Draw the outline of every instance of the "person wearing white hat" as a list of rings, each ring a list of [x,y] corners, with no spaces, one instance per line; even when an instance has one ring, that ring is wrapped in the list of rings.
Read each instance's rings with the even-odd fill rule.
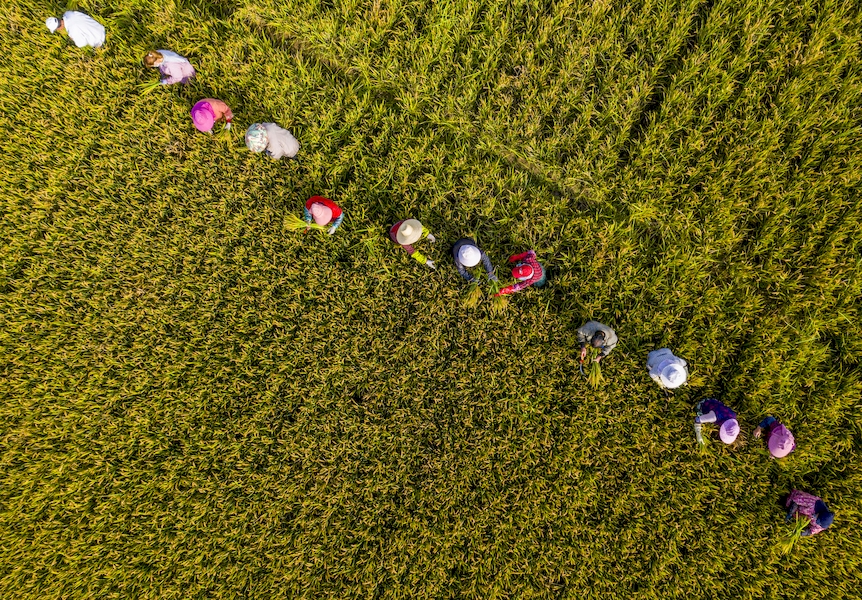
[[[719,426],[719,437],[724,444],[732,444],[736,439],[740,431],[736,413],[731,409],[715,398],[707,398],[699,402],[696,407],[695,430],[698,437],[698,441],[702,443],[700,436],[700,425],[707,423],[713,423]]]
[[[401,247],[413,258],[418,262],[436,270],[435,263],[414,248],[413,244],[423,238],[427,238],[429,242],[435,242],[436,238],[416,219],[406,219],[395,223],[390,229],[389,235],[391,240],[397,245]]]
[[[105,40],[105,28],[93,18],[83,13],[76,11],[66,11],[61,19],[52,16],[46,20],[46,25],[51,33],[65,30],[70,38],[78,48],[89,47],[100,48]]]
[[[282,128],[274,123],[254,123],[246,130],[245,141],[248,149],[255,153],[266,151],[267,155],[276,160],[286,157],[294,159],[300,148],[299,143],[289,130]]]
[[[476,266],[481,262],[485,270],[488,279],[492,281],[498,281],[492,264],[486,253],[480,249],[472,238],[462,238],[455,243],[452,252],[457,270],[464,279],[471,283],[478,279],[467,270]]]
[[[681,358],[674,355],[670,349],[666,348],[662,348],[657,350],[652,351],[648,354],[647,365],[650,377],[663,389],[675,389],[686,383],[688,375],[687,365],[686,361]]]

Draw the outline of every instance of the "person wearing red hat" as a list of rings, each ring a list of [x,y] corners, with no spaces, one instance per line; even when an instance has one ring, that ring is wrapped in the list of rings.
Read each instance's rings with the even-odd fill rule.
[[[304,219],[306,223],[310,225],[313,219],[317,225],[324,227],[329,225],[328,234],[333,235],[343,220],[344,214],[341,208],[331,200],[327,198],[319,196],[313,196],[307,200],[304,209]]]
[[[503,288],[494,296],[501,296],[518,292],[531,286],[540,287],[546,283],[546,273],[543,267],[536,259],[536,253],[532,250],[511,256],[508,260],[509,263],[515,263],[512,273],[513,277],[519,282]]]

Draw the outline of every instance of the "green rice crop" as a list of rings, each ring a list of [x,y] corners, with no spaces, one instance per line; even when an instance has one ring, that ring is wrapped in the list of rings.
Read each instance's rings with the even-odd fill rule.
[[[862,556],[862,331],[862,14],[857,3],[836,1],[723,0],[510,2],[378,0],[77,0],[69,4],[96,16],[109,30],[103,50],[79,50],[43,24],[63,3],[0,2],[0,236],[0,597],[17,599],[90,598],[491,599],[858,598]],[[505,314],[462,308],[463,286],[447,248],[468,231],[496,263],[532,247],[548,270],[548,285],[509,297]],[[714,395],[736,410],[746,431],[770,413],[794,431],[798,448],[785,461],[771,461],[763,442],[739,448],[691,443],[692,406]],[[795,487],[821,496],[837,514],[833,526],[780,557],[774,550],[784,495]],[[618,332],[620,344],[601,364],[604,385],[594,390],[580,377],[575,329],[592,318]],[[334,199],[347,214],[336,235],[299,235],[286,227],[315,193]],[[302,146],[294,161],[248,152],[242,133],[253,122],[276,122],[294,133]],[[666,346],[689,362],[690,383],[666,396],[647,376],[647,352]],[[140,60],[153,47],[188,56],[199,74],[188,86],[151,86],[157,74]],[[212,137],[194,130],[188,111],[201,97],[221,97],[234,111],[234,129]],[[434,272],[389,241],[391,223],[417,217],[438,239],[415,247],[438,265]]]
[[[776,549],[778,553],[785,555],[789,554],[793,549],[795,545],[799,540],[803,531],[810,523],[809,519],[797,513],[792,530],[778,541],[776,545]]]

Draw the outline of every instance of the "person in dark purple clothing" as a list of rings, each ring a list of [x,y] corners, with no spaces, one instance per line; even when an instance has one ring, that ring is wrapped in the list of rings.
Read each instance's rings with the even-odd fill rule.
[[[708,398],[701,401],[696,407],[697,416],[695,419],[695,430],[698,442],[702,444],[701,429],[702,424],[707,423],[714,423],[719,426],[719,436],[722,442],[726,444],[732,444],[736,439],[740,430],[736,415],[734,411],[715,398]]]

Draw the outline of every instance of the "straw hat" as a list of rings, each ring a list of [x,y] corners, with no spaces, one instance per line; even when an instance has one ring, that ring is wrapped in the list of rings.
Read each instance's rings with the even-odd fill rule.
[[[212,130],[215,123],[215,113],[210,103],[206,101],[202,100],[195,104],[191,110],[191,116],[195,127],[200,131],[206,133],[210,132]]]
[[[268,143],[268,138],[266,128],[261,123],[253,123],[247,130],[245,137],[245,141],[247,146],[250,151],[257,153],[264,151],[267,147]]]
[[[770,454],[775,458],[782,458],[790,454],[795,449],[795,440],[792,434],[783,424],[779,424],[772,429],[768,439],[767,444]]]
[[[458,258],[462,265],[469,268],[477,265],[481,259],[481,253],[479,249],[472,245],[463,245],[458,252]]]
[[[60,20],[55,17],[50,17],[45,22],[47,27],[52,34],[59,28],[60,24]]]
[[[332,219],[332,210],[325,205],[319,202],[314,202],[309,211],[317,225],[322,226],[329,224]]]
[[[729,419],[721,425],[719,432],[719,436],[722,442],[729,444],[733,443],[736,439],[740,430],[737,419]]]
[[[532,266],[525,264],[517,264],[512,270],[512,274],[514,278],[523,281],[528,280],[532,277],[534,272]]]
[[[417,219],[407,219],[401,223],[396,234],[396,239],[399,244],[404,245],[409,245],[419,240],[422,234],[422,225]]]
[[[687,379],[687,374],[684,367],[677,363],[673,362],[662,367],[660,374],[660,379],[665,388],[674,389],[684,384]]]

